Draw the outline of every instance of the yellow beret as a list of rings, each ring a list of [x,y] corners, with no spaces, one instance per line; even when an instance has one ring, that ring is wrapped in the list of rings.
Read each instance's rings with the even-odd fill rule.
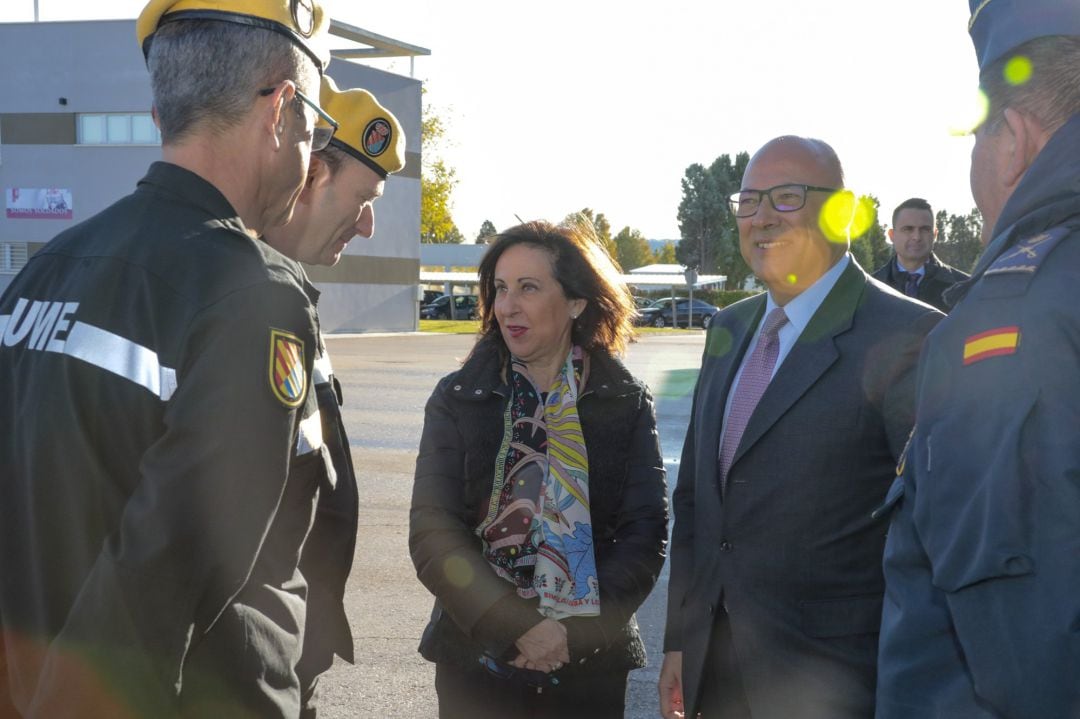
[[[329,25],[329,18],[317,0],[150,0],[138,18],[136,25],[137,38],[144,55],[148,54],[153,35],[161,25],[178,20],[213,20],[237,23],[270,30],[280,33],[294,42],[310,56],[321,72],[328,66],[330,57],[326,36]]]
[[[339,90],[331,78],[324,76],[321,85],[320,106],[340,124],[331,143],[362,162],[383,178],[402,169],[405,163],[405,138],[398,120],[389,110],[382,106],[370,92],[362,89]]]

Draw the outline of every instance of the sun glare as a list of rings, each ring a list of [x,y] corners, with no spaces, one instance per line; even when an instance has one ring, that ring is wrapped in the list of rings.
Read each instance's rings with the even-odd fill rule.
[[[1031,59],[1025,56],[1018,55],[1012,58],[1008,61],[1003,69],[1003,74],[1005,81],[1014,86],[1025,84],[1030,80],[1033,72],[1033,65]]]
[[[857,197],[852,191],[846,190],[833,194],[823,205],[819,219],[819,225],[828,240],[837,243],[845,243],[866,233],[876,221],[876,211],[873,202],[866,196]]]
[[[983,89],[978,88],[973,92],[962,92],[954,94],[951,106],[945,109],[949,134],[955,136],[964,136],[972,134],[986,119],[989,111],[989,101]]]

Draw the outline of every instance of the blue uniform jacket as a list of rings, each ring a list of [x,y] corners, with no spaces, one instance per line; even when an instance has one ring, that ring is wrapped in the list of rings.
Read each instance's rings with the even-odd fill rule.
[[[886,718],[1080,717],[1080,305],[1073,294],[1080,285],[1080,166],[1075,159],[1080,142],[1080,119],[1077,115],[1051,138],[1005,207],[991,242],[969,280],[954,290],[962,299],[928,338],[918,371],[916,426],[883,511],[895,511],[885,550],[886,596],[880,640],[877,717]]]

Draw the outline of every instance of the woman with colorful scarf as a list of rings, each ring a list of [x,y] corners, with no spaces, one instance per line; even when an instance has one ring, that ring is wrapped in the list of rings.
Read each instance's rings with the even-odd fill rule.
[[[419,651],[435,665],[441,719],[623,717],[628,671],[645,665],[645,652],[633,614],[652,589],[664,561],[667,531],[667,494],[652,397],[617,358],[629,341],[634,304],[610,259],[584,225],[558,226],[533,221],[503,232],[492,243],[479,267],[482,335],[461,369],[441,380],[428,402],[416,471],[410,522],[410,550],[419,578],[437,599]]]

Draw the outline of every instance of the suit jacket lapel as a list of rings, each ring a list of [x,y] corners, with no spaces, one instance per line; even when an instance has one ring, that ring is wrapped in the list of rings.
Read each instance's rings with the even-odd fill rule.
[[[867,276],[855,262],[851,261],[814,315],[777,371],[750,418],[732,462],[732,466],[800,399],[839,358],[835,338],[851,328],[853,317],[866,285]]]

